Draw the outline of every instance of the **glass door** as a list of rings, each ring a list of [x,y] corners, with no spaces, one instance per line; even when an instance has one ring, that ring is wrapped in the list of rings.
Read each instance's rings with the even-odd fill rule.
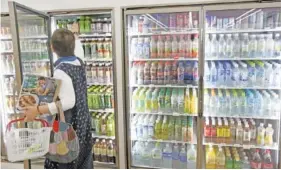
[[[280,164],[279,151],[280,153],[280,131],[281,73],[281,7],[276,3],[269,4],[247,4],[239,5],[210,6],[205,8],[205,43],[204,47],[205,51],[204,78],[204,135],[203,139],[205,159],[203,164],[205,168],[217,169],[221,168],[226,169],[238,168],[239,169],[251,169],[249,168],[268,169],[277,168]]]
[[[47,76],[51,76],[53,72],[52,65],[52,55],[51,55],[49,42],[50,38],[50,20],[49,16],[44,13],[37,11],[15,2],[9,1],[9,10],[11,26],[11,30],[13,46],[14,60],[15,71],[16,79],[9,79],[10,84],[16,85],[16,90],[18,95],[24,75],[29,74]],[[18,126],[24,126],[33,127],[33,122],[29,122]],[[30,161],[25,161],[24,165],[26,169],[32,165]],[[18,97],[13,98],[15,104]]]
[[[125,57],[126,62],[127,110],[127,125],[128,143],[129,167],[156,168],[175,168],[177,169],[196,168],[197,140],[198,92],[198,79],[200,63],[198,63],[200,55],[199,43],[201,39],[199,28],[201,24],[200,17],[199,8],[156,8],[152,10],[129,10],[125,11]]]

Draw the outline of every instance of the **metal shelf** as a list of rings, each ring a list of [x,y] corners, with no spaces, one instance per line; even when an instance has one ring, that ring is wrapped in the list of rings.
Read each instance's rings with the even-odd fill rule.
[[[104,59],[86,59],[83,61],[88,62],[112,62],[112,58],[108,58]]]
[[[249,29],[233,30],[208,30],[205,32],[209,34],[212,33],[255,33],[270,32],[281,32],[281,28],[276,28],[274,29]]]
[[[13,53],[13,51],[2,51],[0,52],[1,54],[6,53]]]
[[[193,30],[181,31],[164,31],[160,32],[148,33],[133,33],[127,34],[131,37],[136,36],[146,36],[161,35],[175,35],[190,34],[197,34],[199,33],[198,29],[191,29]]]
[[[46,39],[49,37],[46,35],[37,35],[35,36],[23,36],[19,38],[21,39]]]
[[[153,84],[147,85],[138,85],[134,84],[136,85],[131,85],[131,87],[149,87],[164,88],[198,88],[198,87],[197,85],[193,85],[189,84],[185,85],[169,84],[163,85],[157,85]]]
[[[259,58],[261,57],[255,58],[243,57],[239,58],[241,57],[236,57],[234,58],[205,58],[205,61],[235,61],[250,60],[266,60],[264,61],[271,60],[281,60],[281,57],[265,57]]]
[[[1,35],[0,40],[11,40],[13,38],[10,36],[2,36]]]
[[[81,34],[80,33],[79,38],[88,38],[103,37],[110,37],[113,35],[110,33],[95,33],[93,34]]]
[[[16,74],[14,73],[4,73],[1,75],[6,76],[14,76]]]
[[[157,115],[161,115],[176,116],[186,116],[195,117],[199,115],[196,114],[184,113],[172,112],[168,113],[162,112],[158,112],[154,113],[150,112],[151,113],[147,112],[133,112],[130,114],[146,114]]]
[[[29,61],[25,60],[27,61],[21,61],[24,63],[39,62],[49,62],[51,61],[47,59],[43,59],[41,60],[27,60]]]
[[[87,83],[88,86],[98,85],[107,86],[113,86],[113,83]]]
[[[96,138],[105,139],[110,139],[114,140],[115,138],[115,136],[111,136],[99,135],[95,135],[93,132],[92,134],[92,138]]]
[[[155,139],[142,139],[139,138],[135,139],[130,139],[133,141],[140,141],[147,142],[145,141],[150,142],[155,142],[168,143],[179,144],[177,143],[184,144],[197,144],[197,142],[195,141],[186,141],[188,142],[181,141],[171,140],[167,140],[157,139],[159,140]],[[196,139],[198,138],[194,138],[192,139]]]
[[[281,90],[281,87],[251,87],[247,86],[243,87],[239,87],[235,86],[237,87],[222,86],[207,86],[203,88],[208,89],[248,89],[263,90]]]
[[[115,169],[116,168],[116,164],[114,163],[105,162],[93,161],[95,165],[95,166],[99,166],[108,168],[109,165],[111,169],[112,168],[113,169],[114,168]]]
[[[253,144],[241,144],[225,143],[221,143],[209,142],[205,142],[204,140],[203,145],[210,145],[221,146],[236,147],[241,147],[245,149],[249,149],[253,148],[260,149],[264,149],[279,150],[278,146],[277,144],[273,146],[261,146]]]
[[[145,59],[134,59],[130,60],[131,62],[138,61],[198,61],[198,58],[176,58],[178,59],[172,58],[149,58]]]
[[[268,117],[262,116],[243,116],[237,115],[233,116],[227,115],[215,115],[203,114],[204,117],[220,117],[225,118],[223,117],[228,118],[239,118],[244,119],[242,118],[253,119],[260,119],[275,120],[280,120],[280,119],[279,117],[267,116]]]
[[[110,113],[114,112],[114,108],[110,109],[89,109],[90,112],[99,112],[106,113]]]

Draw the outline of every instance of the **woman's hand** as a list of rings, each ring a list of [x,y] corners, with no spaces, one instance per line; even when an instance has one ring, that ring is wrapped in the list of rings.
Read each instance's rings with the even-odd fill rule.
[[[37,109],[37,106],[28,106],[23,108],[25,119],[25,121],[33,121],[39,113]]]

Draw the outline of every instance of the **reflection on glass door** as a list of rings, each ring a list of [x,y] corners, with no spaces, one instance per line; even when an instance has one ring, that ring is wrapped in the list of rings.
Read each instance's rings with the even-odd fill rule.
[[[281,7],[277,8],[254,8],[234,10],[207,10],[205,21],[206,25],[205,44],[205,64],[204,68],[205,72],[204,84],[204,116],[205,120],[204,129],[205,161],[205,168],[209,168],[214,169],[223,168],[227,169],[238,168],[248,169],[252,168],[265,169],[277,168],[280,159],[278,157],[280,134],[280,118],[281,60],[281,39],[280,35],[281,31]]]
[[[126,29],[127,47],[126,51],[129,58],[128,69],[128,81],[129,91],[127,97],[129,97],[129,111],[126,113],[130,114],[128,121],[129,129],[131,166],[136,167],[161,168],[196,168],[197,138],[196,129],[198,110],[198,68],[199,46],[199,11],[185,11],[187,12],[167,13],[149,13],[126,16],[127,27]]]

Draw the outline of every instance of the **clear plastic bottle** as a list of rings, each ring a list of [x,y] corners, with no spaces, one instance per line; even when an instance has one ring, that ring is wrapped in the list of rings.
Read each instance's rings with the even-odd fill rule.
[[[187,169],[187,154],[186,149],[184,144],[183,144],[180,150],[179,156],[180,164],[180,168],[178,169]]]
[[[172,50],[171,56],[175,58],[176,57],[178,57],[178,43],[177,36],[175,35],[173,35],[172,46],[171,50],[172,48],[171,52]]]
[[[244,57],[240,55],[241,52],[241,46],[239,45],[241,45],[239,37],[239,36],[238,32],[237,34],[234,34],[234,37],[232,47],[233,55],[235,58]]]
[[[147,58],[145,59],[150,58],[150,39],[151,38],[148,37],[144,38],[143,49],[143,58]]]
[[[206,34],[205,43],[205,54],[206,58],[211,58],[212,57],[211,52],[211,39],[210,41],[211,34]]]
[[[161,167],[163,163],[162,156],[163,153],[162,152],[161,144],[158,142],[156,142],[155,147],[152,151],[152,162],[151,160],[152,164],[151,162],[152,167]]]
[[[270,87],[272,86],[273,78],[273,71],[272,64],[268,62],[265,62],[265,79],[264,83],[265,82],[264,86],[266,87]]]
[[[251,169],[250,163],[248,158],[249,157],[245,156],[242,162],[242,169]]]
[[[175,169],[179,169],[180,167],[179,153],[180,151],[179,145],[176,143],[173,145],[172,158],[172,168]]]
[[[281,75],[280,71],[281,67],[281,64],[277,63],[273,63],[273,70],[274,68],[273,73],[273,77],[274,77],[272,85],[275,87],[281,87]]]
[[[249,42],[248,33],[244,33],[242,34],[241,47],[241,57],[243,58],[247,58],[249,53]]]
[[[265,35],[261,34],[256,37],[258,37],[257,46],[257,57],[265,57],[266,42],[265,41],[264,36]]]
[[[216,36],[216,34],[212,34],[211,36],[210,49],[211,56],[209,57],[213,58],[217,58],[218,56],[218,52],[217,54],[218,50],[217,52],[218,44],[218,42]]]
[[[226,43],[226,48],[225,57],[227,58],[231,58],[235,56],[233,56],[232,45],[233,47],[232,35],[231,34],[227,34]]]
[[[268,146],[272,146],[273,144],[273,135],[274,131],[272,127],[272,124],[268,124],[268,126],[265,131],[265,138],[264,142],[265,140],[265,145]]]
[[[239,75],[240,75],[239,64],[238,66],[237,62],[232,62],[232,67],[231,82],[231,86],[234,86],[235,87],[240,84]]]
[[[178,47],[179,57],[184,58],[186,54],[185,51],[185,42],[184,35],[180,35],[180,40],[178,44]]]
[[[216,154],[216,167],[214,168],[219,169],[225,169],[225,162],[226,158],[225,160],[225,154],[222,148],[223,147],[219,147],[219,148]]]
[[[211,70],[210,68],[211,74],[211,85],[214,86],[217,84],[218,78],[218,73],[216,67],[215,62],[212,61],[211,64]]]
[[[143,50],[144,40],[141,36],[140,38],[138,38],[137,48],[136,52],[137,50],[136,54],[136,58],[144,58],[144,51]]]
[[[225,52],[226,54],[226,43],[224,38],[224,34],[219,34],[218,49],[218,58],[222,58],[226,57]]]
[[[163,161],[163,168],[171,169],[172,167],[172,149],[170,145],[170,144],[167,143],[164,149],[163,150],[162,154],[164,155],[162,155]]]
[[[281,41],[280,34],[278,33],[275,34],[274,43],[274,56],[276,57],[280,57],[281,55]]]
[[[274,45],[273,34],[271,33],[272,34],[267,34],[266,36],[266,40],[265,53],[265,57],[273,57],[274,51]]]
[[[165,45],[164,44],[162,36],[159,35],[158,37],[157,46],[157,57],[160,58],[164,58]]]
[[[190,145],[190,147],[187,151],[187,165],[189,169],[196,169],[196,163],[197,153],[194,145]]]
[[[236,135],[236,143],[241,144],[243,143],[243,128],[241,122],[240,121],[236,123],[239,123],[237,124]]]
[[[257,56],[256,54],[257,50],[257,42],[256,35],[252,34],[250,35],[249,48],[249,55],[247,55],[251,58],[253,58]]]
[[[164,54],[166,58],[171,58],[172,56],[172,46],[171,37],[168,35],[167,34],[164,45],[165,47],[165,51],[164,49],[165,53],[166,54]]]

